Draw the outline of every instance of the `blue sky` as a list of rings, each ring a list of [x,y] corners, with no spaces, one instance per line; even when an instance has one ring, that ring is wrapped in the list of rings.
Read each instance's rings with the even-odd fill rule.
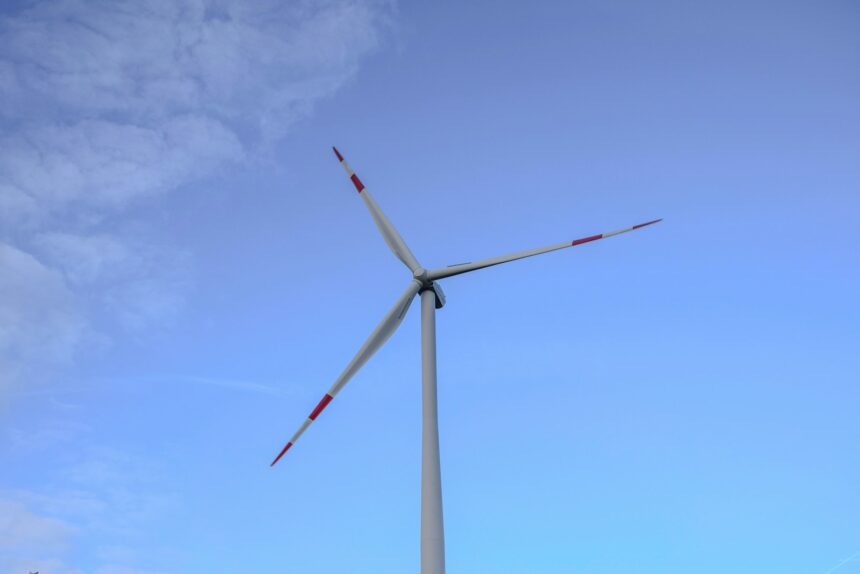
[[[438,313],[440,425],[448,571],[481,573],[860,572],[860,331],[860,161],[860,8],[853,2],[688,2],[392,3],[335,0],[282,6],[277,2],[48,2],[5,3],[0,28],[0,462],[0,571],[93,574],[236,572],[402,572],[418,569],[420,409],[419,326],[417,308],[274,470],[268,464],[408,282],[408,274],[388,251],[329,148],[337,144],[424,265],[432,267],[544,245],[663,217],[664,223],[632,234],[447,280],[448,305]]]

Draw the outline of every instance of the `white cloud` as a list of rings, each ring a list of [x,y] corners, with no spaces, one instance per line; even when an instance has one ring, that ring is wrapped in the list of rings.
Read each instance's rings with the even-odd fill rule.
[[[316,101],[330,95],[352,77],[363,57],[376,48],[389,16],[389,5],[371,0],[332,0],[284,2],[280,0],[43,0],[0,20],[0,127],[0,286],[0,314],[0,373],[8,383],[32,365],[35,355],[56,363],[72,358],[92,324],[92,306],[109,309],[118,325],[136,329],[173,314],[181,303],[184,281],[165,257],[166,251],[151,247],[116,228],[114,215],[197,182],[264,153],[270,143],[284,136],[295,121],[307,115]]]
[[[61,273],[44,265],[31,255],[6,244],[0,243],[0,351],[0,392],[15,378],[28,374],[30,365],[56,366],[66,364],[87,335],[88,328],[78,306],[74,295],[67,285]]]
[[[0,549],[27,552],[37,551],[51,553],[61,552],[67,548],[75,532],[74,528],[60,520],[35,514],[30,511],[22,504],[18,502],[0,499]]]
[[[61,272],[70,288],[86,293],[82,301],[107,312],[114,322],[127,329],[136,330],[144,328],[151,322],[168,320],[182,304],[181,296],[186,280],[182,272],[184,261],[181,251],[156,248],[147,242],[104,233],[99,233],[87,236],[57,232],[48,232],[35,235],[32,242],[34,250],[55,269]],[[90,295],[93,291],[98,295],[94,298]]]
[[[5,572],[22,572],[35,571],[72,573],[59,557],[67,551],[78,531],[66,522],[47,516],[36,514],[19,502],[12,500],[0,499],[0,567]]]
[[[15,128],[0,146],[2,180],[15,191],[6,210],[33,198],[42,210],[54,210],[69,203],[115,207],[137,197],[160,193],[211,173],[218,165],[241,160],[246,152],[283,135],[292,122],[306,114],[313,102],[332,93],[353,74],[361,57],[376,46],[383,12],[377,3],[339,0],[317,2],[166,0],[57,0],[42,2],[0,24],[0,96],[7,103],[0,111]]]
[[[87,285],[133,270],[142,264],[142,255],[114,237],[106,234],[98,234],[85,237],[68,233],[50,232],[36,236],[35,241],[37,249],[56,262],[54,266],[64,274],[69,285]]]
[[[158,464],[114,449],[92,447],[70,457],[68,462],[59,464],[56,473],[44,478],[42,485],[23,489],[0,491],[0,572],[33,571],[72,573],[81,562],[95,564],[89,573],[147,573],[151,572],[132,566],[154,558],[138,547],[144,533],[168,517],[178,502],[167,490],[166,477]]]
[[[15,190],[15,203],[10,202],[4,215],[8,218],[27,217],[32,225],[53,216],[62,216],[69,207],[116,210],[126,206],[132,200],[142,196],[160,194],[209,174],[219,166],[242,159],[243,150],[235,134],[218,121],[201,116],[179,115],[150,125],[128,124],[102,120],[84,119],[69,125],[33,125],[20,128],[0,142],[0,170],[7,185]],[[15,204],[22,202],[26,210],[23,214],[15,212]]]

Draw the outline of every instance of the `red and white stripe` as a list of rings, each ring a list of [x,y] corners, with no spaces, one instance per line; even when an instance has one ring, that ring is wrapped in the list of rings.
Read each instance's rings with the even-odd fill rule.
[[[609,237],[634,230],[660,222],[663,219],[657,219],[651,221],[639,224],[629,227],[601,234],[594,235],[574,240],[571,242],[570,246],[574,246]]]
[[[414,272],[421,267],[414,255],[398,232],[376,203],[372,196],[336,147],[332,147],[337,158],[347,173],[349,177],[368,209],[376,225],[390,249],[410,270]]]
[[[428,279],[433,280],[441,279],[505,263],[575,246],[639,229],[662,221],[661,218],[629,227],[605,233],[593,235],[544,247],[514,253],[473,262],[464,263],[438,269],[430,270],[427,275]]]
[[[341,373],[328,391],[319,402],[310,414],[272,462],[270,466],[276,464],[285,453],[289,450],[362,366],[385,342],[394,332],[401,323],[412,301],[421,287],[421,283],[413,279],[403,293],[376,327],[350,362]]]
[[[341,164],[347,173],[352,182],[359,193],[362,193],[364,191],[365,187],[358,177],[351,168],[337,148],[333,146],[332,148],[338,159]]]
[[[295,443],[310,425],[328,405],[333,399],[335,397],[327,392],[300,427],[283,448],[269,466],[272,466],[278,462],[281,458]]]

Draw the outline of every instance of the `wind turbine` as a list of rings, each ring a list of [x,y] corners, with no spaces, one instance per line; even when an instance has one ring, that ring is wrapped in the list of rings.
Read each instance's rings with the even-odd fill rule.
[[[421,266],[400,235],[376,203],[364,185],[337,149],[332,149],[363,200],[389,248],[412,271],[412,279],[405,290],[367,339],[328,391],[270,465],[275,465],[294,444],[368,359],[388,340],[401,323],[415,296],[421,294],[422,406],[422,464],[420,554],[421,574],[445,574],[443,519],[437,409],[436,343],[435,310],[444,307],[445,297],[438,281],[453,276],[520,259],[579,245],[631,231],[659,222],[659,219],[617,230],[511,254],[430,270]]]

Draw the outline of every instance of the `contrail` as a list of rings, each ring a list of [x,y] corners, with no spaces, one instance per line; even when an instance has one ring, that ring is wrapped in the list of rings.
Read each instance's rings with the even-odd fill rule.
[[[849,557],[843,560],[836,565],[824,574],[830,574],[835,571],[846,563],[851,561],[860,554],[859,550]]]
[[[161,382],[166,382],[173,381],[211,386],[240,391],[277,395],[285,394],[285,390],[265,384],[250,381],[240,380],[222,379],[210,377],[182,375],[164,375],[149,380],[157,379]]]
[[[151,375],[130,377],[123,380],[141,383],[182,383],[216,387],[237,391],[275,395],[281,395],[290,394],[289,390],[262,383],[244,380],[224,379],[214,377],[200,376],[167,374],[169,375]],[[104,388],[94,383],[90,383],[61,388],[50,388],[18,391],[13,394],[20,397],[45,395],[51,397],[61,394],[92,392]],[[96,379],[97,381],[110,383],[119,381],[121,379]]]

